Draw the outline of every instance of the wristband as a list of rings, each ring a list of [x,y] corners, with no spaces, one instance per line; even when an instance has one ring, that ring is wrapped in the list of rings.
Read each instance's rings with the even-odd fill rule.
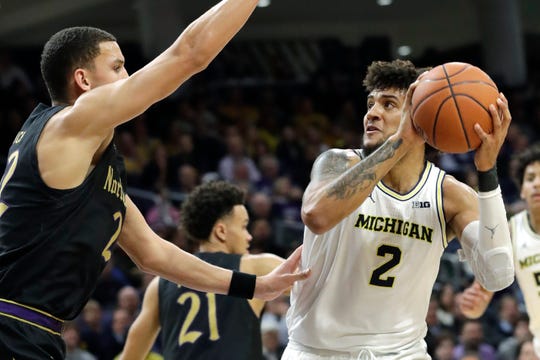
[[[229,296],[239,297],[241,298],[252,299],[254,295],[256,282],[256,275],[249,274],[233,270],[232,276],[228,293]]]
[[[497,189],[498,185],[497,169],[495,165],[493,168],[487,171],[478,171],[478,190],[481,192],[487,192]]]

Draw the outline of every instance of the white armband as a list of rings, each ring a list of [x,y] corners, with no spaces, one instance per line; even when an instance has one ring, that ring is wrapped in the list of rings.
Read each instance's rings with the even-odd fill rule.
[[[468,224],[463,231],[460,239],[461,247],[460,257],[464,256],[468,262],[477,280],[486,290],[494,292],[508,287],[514,280],[514,267],[510,234],[500,187],[488,192],[482,192],[478,193],[480,212],[480,221],[474,221]]]

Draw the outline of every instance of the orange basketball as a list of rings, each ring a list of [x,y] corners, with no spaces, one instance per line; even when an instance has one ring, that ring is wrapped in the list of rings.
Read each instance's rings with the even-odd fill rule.
[[[492,131],[492,121],[489,109],[490,103],[495,105],[499,92],[496,85],[488,75],[478,67],[466,63],[456,62],[450,62],[436,67],[421,76],[412,98],[412,114],[413,122],[420,131],[428,144],[441,151],[451,153],[464,153],[476,149],[481,142],[474,129],[474,125],[478,123],[488,134]]]

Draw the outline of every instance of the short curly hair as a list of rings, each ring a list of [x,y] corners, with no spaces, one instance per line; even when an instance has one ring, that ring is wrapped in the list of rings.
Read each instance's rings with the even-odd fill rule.
[[[236,205],[243,205],[245,201],[245,193],[238,187],[224,181],[213,181],[197,186],[183,203],[181,210],[182,224],[188,238],[193,242],[200,243],[207,241],[210,236],[212,229],[218,220],[232,213],[233,210]]]
[[[513,161],[515,161],[515,165],[513,176],[515,182],[519,189],[521,188],[524,178],[526,167],[535,162],[540,162],[540,143],[535,143],[522,152],[518,154],[513,157]]]
[[[398,59],[390,62],[386,61],[375,61],[368,67],[366,75],[363,81],[363,85],[368,92],[378,89],[379,90],[384,90],[392,88],[402,90],[407,90],[410,84],[414,82],[427,68],[416,68],[412,62],[408,60]]]

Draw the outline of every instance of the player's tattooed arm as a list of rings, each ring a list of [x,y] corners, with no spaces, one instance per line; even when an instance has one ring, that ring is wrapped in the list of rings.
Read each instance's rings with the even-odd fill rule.
[[[326,196],[338,199],[344,199],[353,196],[357,193],[373,187],[375,181],[378,181],[376,170],[378,165],[395,155],[397,149],[403,141],[399,140],[385,142],[378,150],[363,160],[358,162],[357,154],[351,155],[351,152],[332,150],[326,152],[314,165],[312,172],[312,179],[323,180],[333,178],[337,178],[326,190]]]
[[[331,228],[348,215],[368,198],[379,180],[385,175],[406,151],[402,148],[403,143],[401,139],[388,139],[381,147],[368,157],[362,159],[352,150],[331,149],[320,155],[314,163],[311,175],[311,181],[304,193],[302,205],[302,218],[307,227],[315,233],[323,233]]]

